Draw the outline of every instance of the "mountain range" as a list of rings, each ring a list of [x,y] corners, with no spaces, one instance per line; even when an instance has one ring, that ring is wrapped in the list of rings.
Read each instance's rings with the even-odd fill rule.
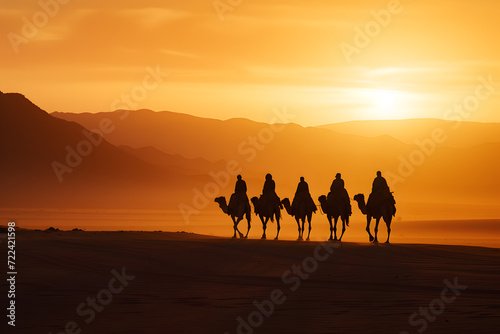
[[[136,148],[151,146],[161,151],[193,158],[199,157],[212,161],[221,160],[237,160],[248,176],[262,181],[264,173],[270,172],[284,184],[287,192],[293,192],[296,181],[302,175],[306,176],[315,188],[323,192],[327,191],[336,172],[341,172],[356,192],[369,190],[374,175],[377,170],[394,174],[393,183],[398,191],[408,195],[422,193],[434,197],[449,196],[460,197],[473,192],[474,196],[493,197],[496,193],[495,185],[499,185],[494,161],[500,152],[500,124],[462,123],[456,131],[450,121],[432,120],[414,120],[359,122],[359,128],[356,134],[332,130],[337,124],[319,127],[304,127],[291,123],[279,126],[242,119],[216,120],[165,111],[136,110],[128,112],[126,119],[120,119],[124,111],[106,112],[93,114],[53,113],[53,116],[77,122],[90,129],[95,128],[106,118],[117,124],[116,130],[105,138],[115,145],[126,145]],[[473,144],[457,144],[459,138],[466,135]],[[456,185],[462,185],[463,189],[448,191]],[[433,133],[436,129],[440,135],[433,139]],[[365,132],[371,135],[361,136]]]
[[[88,130],[79,124],[51,116],[20,94],[14,93],[8,94],[0,93],[0,153],[2,160],[0,167],[0,194],[3,207],[146,207],[164,202],[161,197],[176,193],[179,188],[193,186],[200,182],[205,182],[209,179],[203,176],[208,170],[201,170],[199,161],[194,164],[189,161],[193,168],[189,177],[178,170],[179,157],[172,157],[172,164],[154,164],[138,157],[139,153],[133,154],[126,149],[113,146],[99,134]],[[209,169],[207,161],[205,168]]]
[[[216,120],[167,111],[157,112],[146,110],[81,113],[45,112],[22,95],[0,93],[0,151],[2,155],[0,199],[4,207],[68,207],[179,208],[179,204],[186,203],[191,207],[196,206],[196,196],[204,196],[204,206],[208,207],[208,198],[220,195],[229,196],[233,189],[236,174],[241,172],[248,184],[249,196],[260,194],[266,173],[272,173],[277,184],[277,193],[282,197],[292,197],[300,176],[305,176],[314,197],[327,193],[335,174],[341,172],[351,197],[356,193],[369,193],[376,170],[381,170],[389,182],[400,207],[416,204],[415,213],[429,205],[436,207],[443,203],[463,209],[465,204],[480,206],[498,204],[500,183],[496,167],[500,153],[500,124],[489,124],[462,122],[459,127],[449,121],[431,120],[375,121],[331,124],[319,127],[305,127],[291,123],[268,124],[242,119]],[[448,213],[460,217],[459,210]]]

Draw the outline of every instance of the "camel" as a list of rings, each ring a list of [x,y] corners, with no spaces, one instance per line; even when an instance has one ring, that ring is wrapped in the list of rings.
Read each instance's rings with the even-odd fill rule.
[[[349,227],[350,205],[342,205],[342,202],[336,201],[332,205],[327,202],[327,196],[323,195],[318,198],[323,212],[327,214],[327,218],[329,222],[330,226],[330,236],[329,240],[341,241],[346,229],[346,223]],[[337,240],[337,223],[339,216],[343,224],[342,233]],[[332,219],[334,220],[334,224],[332,224]]]
[[[263,234],[261,239],[266,239],[266,232],[267,224],[269,220],[274,221],[274,218],[276,218],[277,226],[277,234],[274,240],[277,240],[279,235],[280,229],[280,218],[281,216],[280,207],[269,201],[265,201],[264,199],[256,197],[252,197],[251,201],[254,206],[254,210],[261,220],[263,225]]]
[[[236,212],[229,213],[228,211],[229,209],[225,197],[217,197],[214,201],[219,204],[219,206],[222,210],[226,214],[230,215],[233,221],[233,225],[234,233],[233,238],[237,238],[236,232],[238,232],[240,238],[247,238],[249,231],[251,227],[251,211],[249,207],[243,201],[238,204]],[[245,215],[248,223],[248,227],[246,235],[244,235],[239,231],[238,226],[239,222],[244,219]]]
[[[377,236],[379,223],[381,218],[385,221],[387,228],[388,235],[386,243],[389,243],[391,228],[392,217],[394,212],[394,208],[388,199],[384,201],[380,205],[374,208],[368,207],[365,202],[365,198],[363,194],[358,194],[354,196],[354,201],[358,202],[358,206],[362,213],[367,216],[367,225],[366,230],[368,233],[370,242],[378,243],[378,239]],[[374,231],[375,235],[374,238],[370,232],[370,225],[372,218],[376,218],[376,223]]]
[[[303,240],[303,236],[305,228],[305,223],[307,218],[309,226],[308,235],[306,240],[310,240],[311,224],[312,216],[313,212],[310,208],[305,201],[301,201],[298,209],[298,213],[294,215],[292,214],[292,210],[290,201],[287,197],[281,201],[281,202],[289,215],[293,216],[294,216],[298,225],[298,229],[299,235],[298,240]],[[301,227],[300,221],[302,221],[302,225]]]

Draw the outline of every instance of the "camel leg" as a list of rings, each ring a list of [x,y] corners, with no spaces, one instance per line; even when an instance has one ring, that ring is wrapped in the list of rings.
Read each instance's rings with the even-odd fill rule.
[[[338,216],[334,217],[334,225],[333,229],[334,233],[334,239],[332,240],[336,241],[338,240],[337,237],[337,228]]]
[[[371,233],[370,230],[370,225],[372,218],[371,216],[367,215],[367,225],[366,230],[369,235],[369,240],[371,243],[374,239],[374,238]]]
[[[311,213],[308,217],[307,215],[307,218],[309,226],[308,235],[306,240],[309,241],[310,239],[310,235],[312,227],[311,225],[312,215]]]
[[[300,240],[302,239],[301,228],[300,223],[300,219],[296,216],[295,218],[297,223],[298,229],[298,234],[299,232],[298,239],[296,240]]]
[[[250,220],[247,220],[248,224],[248,227],[247,232],[244,238],[248,238],[248,235],[251,227],[251,223]]]
[[[329,240],[333,240],[333,229],[332,220],[332,216],[327,215],[329,216],[327,217],[330,225],[330,235]]]
[[[378,232],[378,228],[380,220],[380,217],[376,218],[376,223],[374,231],[375,236],[374,241],[376,243],[378,243],[378,238],[377,236]]]
[[[240,232],[238,228],[239,223],[243,220],[243,217],[237,217],[237,219],[235,223],[236,229],[236,230],[238,233],[240,238],[244,238],[244,237],[243,233]]]
[[[384,220],[386,223],[388,235],[386,243],[389,243],[389,241],[391,230],[391,220],[392,220],[390,216],[388,217],[384,217]]]
[[[277,227],[277,234],[275,238],[275,240],[278,240],[280,229],[280,218],[278,214],[276,215]]]
[[[340,242],[345,232],[346,228],[346,222],[347,220],[345,218],[341,217],[343,227],[342,228],[342,233],[339,239]]]
[[[263,228],[263,234],[261,238],[262,239],[266,239],[266,233],[267,223],[269,219],[270,218],[266,218],[266,220],[261,216],[260,215],[261,222],[262,220]]]
[[[233,238],[237,238],[237,230],[238,232],[237,224],[235,218],[236,217],[231,217],[233,221],[233,227],[234,233],[232,238],[235,239]]]
[[[304,233],[305,229],[306,217],[302,218],[301,236],[301,240],[303,240]]]

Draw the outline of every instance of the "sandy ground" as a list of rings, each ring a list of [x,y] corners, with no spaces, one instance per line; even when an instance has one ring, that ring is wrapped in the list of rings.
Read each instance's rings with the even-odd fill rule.
[[[408,244],[322,244],[314,242],[226,239],[183,233],[137,232],[53,232],[17,231],[16,328],[8,327],[3,315],[2,333],[239,333],[420,333],[500,333],[500,249],[475,247]],[[6,253],[4,236],[1,240],[2,252]],[[2,309],[5,310],[7,298],[2,298]],[[2,290],[8,290],[3,282]]]

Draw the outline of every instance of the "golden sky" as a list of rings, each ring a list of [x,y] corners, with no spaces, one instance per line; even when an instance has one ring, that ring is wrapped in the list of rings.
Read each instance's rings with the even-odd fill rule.
[[[191,0],[187,1],[169,0],[105,0],[22,0],[12,1],[0,0],[0,74],[0,90],[4,92],[20,92],[48,111],[90,112],[109,111],[116,107],[144,108],[174,111],[222,119],[241,117],[267,122],[273,117],[273,109],[286,107],[296,118],[292,120],[305,126],[360,119],[418,118],[422,117],[445,118],[453,115],[446,111],[477,93],[480,77],[500,83],[500,44],[497,39],[500,29],[500,1],[496,0],[389,0]],[[480,104],[461,117],[468,121],[500,122],[500,85],[493,84],[483,89]],[[154,68],[163,73],[155,80],[150,73]]]

